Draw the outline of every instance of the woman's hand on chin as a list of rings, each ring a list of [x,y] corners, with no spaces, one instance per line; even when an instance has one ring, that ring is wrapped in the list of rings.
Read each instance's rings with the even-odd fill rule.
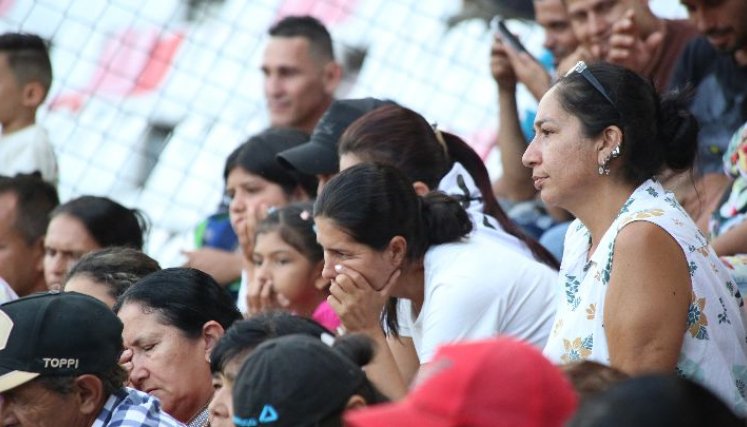
[[[331,281],[330,294],[327,300],[339,317],[344,327],[347,332],[370,332],[375,333],[381,331],[380,320],[382,311],[390,295],[392,286],[400,275],[401,270],[395,270],[384,285],[381,290],[374,289],[366,278],[356,271],[338,264],[334,267],[338,275]]]

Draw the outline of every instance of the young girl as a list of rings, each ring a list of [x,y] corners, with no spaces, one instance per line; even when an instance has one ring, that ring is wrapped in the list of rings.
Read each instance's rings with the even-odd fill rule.
[[[259,223],[255,236],[252,257],[254,268],[253,280],[257,281],[264,288],[269,285],[274,291],[280,306],[302,316],[311,318],[330,330],[335,331],[341,322],[326,301],[328,281],[321,276],[324,263],[322,247],[317,243],[312,213],[313,207],[309,202],[290,205],[271,211],[266,218]]]

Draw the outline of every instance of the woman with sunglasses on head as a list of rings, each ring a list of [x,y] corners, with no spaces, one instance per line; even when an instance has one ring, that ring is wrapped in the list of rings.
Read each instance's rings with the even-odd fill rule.
[[[704,237],[673,196],[655,178],[665,168],[684,172],[692,167],[697,149],[697,124],[681,94],[669,94],[660,98],[649,81],[626,69],[603,63],[587,66],[581,62],[542,97],[535,122],[536,135],[522,158],[524,165],[531,168],[534,183],[545,203],[566,209],[577,217],[568,230],[559,278],[560,290],[555,323],[544,353],[558,363],[586,359],[608,364],[631,375],[646,372],[675,372],[705,384],[744,415],[747,404],[737,385],[747,380],[747,339],[742,299],[727,272]]]

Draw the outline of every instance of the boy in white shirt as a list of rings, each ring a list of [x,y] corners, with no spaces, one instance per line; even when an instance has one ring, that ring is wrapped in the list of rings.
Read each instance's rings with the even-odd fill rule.
[[[2,130],[0,137],[0,175],[13,176],[18,173],[27,173],[39,172],[45,181],[56,184],[58,177],[57,161],[46,131],[36,123],[36,111],[47,96],[52,80],[52,68],[47,48],[44,41],[36,35],[23,33],[5,33],[0,36],[0,123]]]

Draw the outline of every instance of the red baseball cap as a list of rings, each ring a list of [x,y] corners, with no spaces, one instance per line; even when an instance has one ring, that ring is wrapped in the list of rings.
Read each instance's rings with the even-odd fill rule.
[[[389,426],[394,425],[448,427],[454,426],[467,427],[562,427],[574,412],[577,404],[577,396],[565,375],[535,348],[528,344],[512,338],[501,338],[447,345],[440,348],[431,362],[419,373],[416,386],[402,401],[349,412],[345,416],[346,426],[357,427]]]

